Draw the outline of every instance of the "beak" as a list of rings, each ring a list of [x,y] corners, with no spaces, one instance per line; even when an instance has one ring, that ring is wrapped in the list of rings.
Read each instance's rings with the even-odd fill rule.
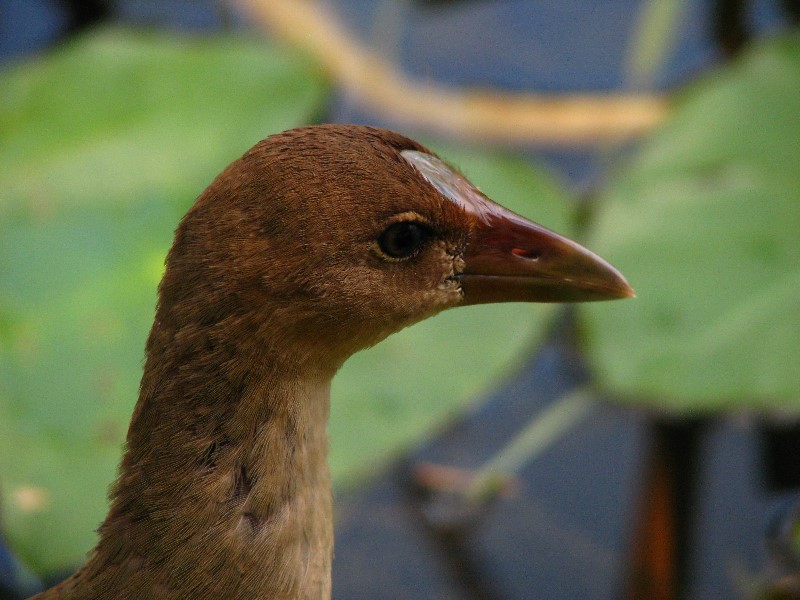
[[[464,256],[465,268],[459,277],[464,294],[464,304],[508,302],[579,302],[618,299],[634,297],[635,293],[622,274],[603,259],[575,242],[524,218],[484,198],[480,211],[473,212],[474,228]]]
[[[623,276],[606,261],[578,244],[512,212],[490,200],[461,175],[435,156],[422,151],[405,150],[400,153],[441,195],[463,209],[471,223],[471,234],[464,256],[464,269],[458,276],[464,295],[463,304],[475,304],[518,301],[525,302],[578,302],[616,299],[634,297],[635,293]]]

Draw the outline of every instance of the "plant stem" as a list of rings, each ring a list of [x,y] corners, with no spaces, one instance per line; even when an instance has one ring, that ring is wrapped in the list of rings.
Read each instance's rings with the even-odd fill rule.
[[[624,597],[629,600],[679,600],[687,597],[692,554],[697,474],[706,419],[681,420],[655,417],[649,423],[649,450],[646,458],[641,507],[634,529],[634,539]]]
[[[491,458],[479,469],[466,491],[466,495],[469,500],[481,500],[492,496],[508,475],[516,472],[526,464],[538,456],[569,429],[585,417],[595,405],[593,398],[593,391],[587,387],[578,387],[556,400],[533,418],[507,445]]]

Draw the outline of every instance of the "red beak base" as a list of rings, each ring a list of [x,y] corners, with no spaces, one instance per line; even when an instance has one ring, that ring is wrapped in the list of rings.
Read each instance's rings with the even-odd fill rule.
[[[519,301],[524,302],[582,302],[635,297],[634,291],[620,272],[600,257],[578,244],[537,224],[527,220],[493,203],[494,210],[477,221],[465,257],[465,268],[460,277],[464,293],[464,304],[472,304]]]
[[[405,150],[400,153],[439,193],[465,210],[472,220],[472,233],[464,258],[466,267],[459,276],[464,294],[464,304],[507,302],[583,302],[634,297],[635,293],[621,273],[603,259],[576,243],[518,215],[491,201],[465,178],[434,155],[416,150]]]

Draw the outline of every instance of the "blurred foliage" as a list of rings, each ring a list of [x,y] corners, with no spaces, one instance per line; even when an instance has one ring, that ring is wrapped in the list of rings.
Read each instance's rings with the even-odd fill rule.
[[[663,409],[693,413],[724,409],[746,409],[800,412],[800,122],[800,39],[795,35],[760,43],[739,61],[704,78],[683,93],[670,120],[637,151],[630,164],[612,181],[603,197],[591,245],[625,273],[640,296],[634,302],[586,306],[591,360],[603,386],[617,396]]]
[[[667,56],[673,49],[678,29],[677,25],[686,7],[686,0],[646,0],[641,5],[638,21],[627,57],[626,71],[630,82],[635,87],[644,87],[652,84],[660,68],[665,64]]]
[[[5,528],[13,545],[29,563],[41,571],[74,567],[92,545],[106,509],[106,489],[113,479],[141,375],[144,342],[152,321],[156,287],[175,225],[196,196],[224,166],[269,133],[313,121],[323,108],[328,90],[312,64],[260,41],[225,37],[180,37],[102,30],[3,74],[0,83],[0,487]],[[530,344],[553,308],[522,306],[475,307],[446,314],[407,330],[351,360],[333,383],[331,467],[338,483],[378,464],[391,450],[421,434],[481,390]],[[441,148],[444,156],[464,169],[488,194],[555,229],[567,231],[568,207],[562,190],[520,160],[468,150]]]
[[[183,213],[213,175],[264,135],[307,122],[322,110],[327,87],[311,64],[259,41],[229,37],[199,38],[136,34],[105,29],[3,74],[0,86],[0,488],[8,537],[26,559],[43,570],[68,567],[81,561],[106,510],[106,490],[113,478],[138,387],[145,339],[152,321],[156,288],[173,231]]]
[[[14,547],[39,570],[67,568],[81,561],[106,510],[105,490],[113,479],[136,392],[164,256],[177,222],[211,177],[258,140],[275,131],[314,121],[323,111],[329,89],[312,64],[260,41],[237,37],[177,37],[102,30],[0,76],[0,488],[5,527]],[[589,354],[602,385],[618,396],[653,407],[692,412],[734,408],[800,410],[800,234],[800,40],[788,36],[756,47],[745,59],[698,82],[683,94],[673,118],[638,151],[603,196],[591,246],[625,272],[640,296],[636,301],[585,306]],[[485,389],[536,344],[553,306],[498,305],[455,310],[408,329],[350,360],[334,381],[331,426],[331,467],[339,485],[379,465],[393,451],[424,433]],[[570,206],[563,189],[519,158],[433,144],[434,148],[496,200],[560,232],[570,234]]]

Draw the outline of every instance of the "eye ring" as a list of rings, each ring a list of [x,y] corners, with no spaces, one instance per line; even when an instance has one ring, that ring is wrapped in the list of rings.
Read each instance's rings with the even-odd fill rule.
[[[392,259],[401,260],[410,258],[418,253],[429,241],[433,234],[432,229],[418,220],[405,220],[390,224],[380,235],[377,239],[378,246],[383,254]]]

